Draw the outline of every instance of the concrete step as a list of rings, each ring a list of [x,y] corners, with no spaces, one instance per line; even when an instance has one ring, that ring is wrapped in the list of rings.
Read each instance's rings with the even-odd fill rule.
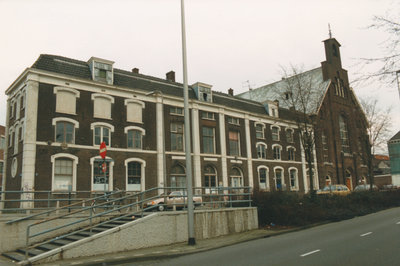
[[[59,246],[54,244],[43,244],[39,246],[36,248],[41,249],[47,251],[52,250],[58,248],[59,248]]]
[[[16,252],[6,252],[1,255],[14,261],[20,262],[19,261],[25,260],[25,255],[20,254],[22,253]]]
[[[86,238],[86,236],[74,235],[70,235],[70,236],[63,238],[67,240],[76,241]]]
[[[60,246],[66,245],[71,243],[75,241],[73,241],[64,239],[58,239],[58,240],[51,242],[54,244]]]
[[[33,248],[28,250],[28,255],[31,256],[36,256],[41,254],[47,252],[47,251],[41,249]],[[21,254],[25,255],[25,250],[23,249],[18,249],[17,252],[19,252]]]

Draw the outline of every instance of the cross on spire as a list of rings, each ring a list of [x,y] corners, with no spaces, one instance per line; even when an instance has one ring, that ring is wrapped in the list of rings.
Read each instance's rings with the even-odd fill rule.
[[[329,34],[329,38],[332,38],[331,27],[330,29],[330,25],[328,22]]]

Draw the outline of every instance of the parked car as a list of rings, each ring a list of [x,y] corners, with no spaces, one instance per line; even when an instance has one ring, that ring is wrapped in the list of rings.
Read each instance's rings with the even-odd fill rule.
[[[360,185],[356,186],[356,189],[355,187],[354,192],[356,192],[369,191],[370,189],[370,184],[363,184],[365,185]],[[380,191],[378,187],[375,185],[372,186],[373,191],[379,192]]]
[[[327,185],[329,186],[325,186],[322,190],[319,190],[315,193],[318,195],[330,194],[335,195],[341,195],[345,196],[351,193],[347,186],[343,185]]]
[[[384,185],[383,187],[383,191],[388,191],[397,190],[398,188],[398,186],[393,184],[389,184],[391,185]]]
[[[146,203],[144,203],[143,208],[149,208],[147,207],[157,206],[156,208],[152,208],[160,211],[164,211],[165,209],[165,199],[167,199],[167,207],[169,208],[173,208],[174,202],[174,198],[175,200],[175,206],[178,208],[182,208],[186,206],[187,206],[187,199],[186,190],[185,192],[181,191],[173,191],[167,196],[169,197],[160,197]],[[202,204],[202,198],[200,197],[195,197],[194,195],[193,200],[193,209]]]

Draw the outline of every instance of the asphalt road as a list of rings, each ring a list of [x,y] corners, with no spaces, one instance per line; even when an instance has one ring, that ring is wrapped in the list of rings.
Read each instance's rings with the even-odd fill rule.
[[[210,251],[169,259],[162,260],[120,264],[121,265],[145,265],[170,266],[187,265],[195,266],[227,265],[308,265],[385,265],[400,265],[400,218],[399,207],[377,213],[340,222],[325,225],[305,230],[274,237],[243,243]]]

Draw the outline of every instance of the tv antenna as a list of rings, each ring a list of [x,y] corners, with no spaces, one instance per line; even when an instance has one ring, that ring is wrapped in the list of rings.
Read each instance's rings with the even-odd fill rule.
[[[255,84],[250,84],[249,80],[248,80],[244,82],[242,82],[242,88],[247,88],[249,91],[253,89],[254,86],[255,88]]]

